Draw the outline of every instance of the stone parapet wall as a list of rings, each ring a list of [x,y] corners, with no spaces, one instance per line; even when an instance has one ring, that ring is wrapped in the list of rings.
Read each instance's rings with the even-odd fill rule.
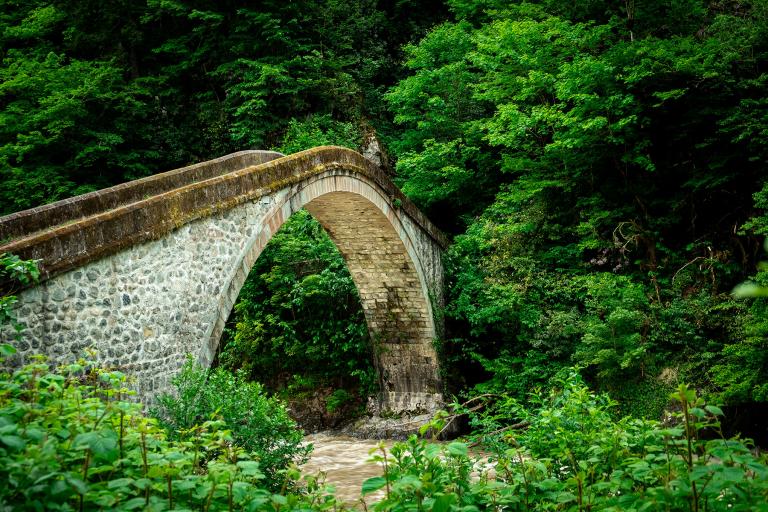
[[[31,209],[0,217],[0,244],[21,237],[25,237],[45,229],[51,229],[66,223],[74,223],[84,218],[157,195],[197,182],[202,181],[237,170],[261,164],[285,156],[280,153],[270,151],[248,150],[231,154],[220,158],[135,180],[108,188],[77,196]]]
[[[267,195],[287,186],[334,168],[349,169],[376,182],[390,199],[399,203],[404,211],[439,243],[445,247],[447,241],[442,233],[395,187],[384,173],[359,154],[346,148],[334,147],[320,147],[190,184],[86,217],[71,220],[62,224],[62,218],[48,219],[55,223],[47,228],[21,236],[1,245],[0,252],[14,253],[22,258],[39,260],[43,279],[99,259],[141,242],[160,238],[171,231],[197,219],[230,209],[247,201]],[[26,214],[34,209],[0,219],[0,224],[16,227],[21,218],[32,218]]]

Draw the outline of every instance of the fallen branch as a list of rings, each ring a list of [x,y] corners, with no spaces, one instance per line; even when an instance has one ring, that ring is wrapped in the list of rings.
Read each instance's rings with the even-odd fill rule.
[[[459,413],[448,416],[448,420],[441,430],[433,438],[438,438],[447,431],[450,426],[457,418],[478,410],[483,408],[486,404],[482,402],[481,404],[474,406]],[[486,393],[474,397],[459,405],[459,407],[463,408],[472,403],[485,398],[489,398],[499,396],[496,394]]]
[[[526,420],[512,425],[507,426],[496,430],[492,432],[485,434],[487,436],[497,435],[506,431],[522,429],[526,428],[530,425],[530,421]],[[476,446],[480,444],[480,440],[470,444],[469,447],[471,448]]]

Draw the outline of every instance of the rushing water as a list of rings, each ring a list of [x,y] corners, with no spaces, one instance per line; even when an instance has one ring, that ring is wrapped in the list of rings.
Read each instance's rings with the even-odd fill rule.
[[[327,433],[319,433],[305,437],[305,442],[314,444],[314,448],[311,458],[302,468],[304,473],[311,474],[322,472],[326,473],[326,484],[335,487],[335,496],[348,505],[360,505],[360,494],[362,483],[369,478],[383,475],[381,464],[367,461],[371,458],[370,451],[378,447],[382,441],[388,451],[396,441],[388,440],[383,441],[357,438]],[[471,450],[470,455],[478,464],[470,477],[477,478],[482,473],[493,475],[493,464],[489,462],[488,454],[477,450]],[[384,497],[384,490],[366,496],[365,501],[370,504]]]
[[[381,466],[373,462],[367,462],[370,457],[369,452],[378,446],[381,441],[360,439],[345,436],[323,433],[306,436],[305,441],[314,445],[314,449],[311,458],[302,468],[304,473],[317,473],[323,471],[326,475],[326,484],[334,486],[336,497],[348,504],[359,504],[361,485],[366,479],[383,474]],[[387,449],[391,447],[394,441],[384,440]]]

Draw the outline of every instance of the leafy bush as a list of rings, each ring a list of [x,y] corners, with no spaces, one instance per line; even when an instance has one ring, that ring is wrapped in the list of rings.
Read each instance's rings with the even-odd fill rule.
[[[326,410],[331,414],[355,397],[346,390],[342,389],[337,389],[332,392],[327,399],[326,406]]]
[[[39,277],[40,272],[35,260],[22,260],[16,255],[5,253],[0,253],[0,325],[8,323],[12,325],[18,332],[23,327],[15,321],[13,313],[13,307],[17,300],[15,294],[19,288],[26,286],[36,281]]]
[[[172,381],[176,389],[174,394],[164,394],[159,399],[159,406],[152,411],[166,429],[170,438],[191,441],[196,434],[195,427],[209,420],[220,419],[225,428],[231,431],[234,442],[257,459],[266,478],[261,482],[273,489],[279,488],[283,483],[280,476],[292,463],[305,463],[311,448],[302,444],[303,434],[288,415],[286,408],[277,398],[267,396],[260,383],[247,381],[242,374],[233,374],[222,368],[206,371],[189,358],[181,371]]]
[[[171,440],[155,419],[142,415],[142,405],[130,401],[125,376],[119,372],[100,369],[83,360],[54,370],[41,358],[9,374],[0,376],[0,510],[92,510],[109,508],[116,511],[135,510],[235,510],[272,511],[296,509],[334,509],[338,506],[332,497],[322,496],[314,479],[308,479],[307,493],[276,495],[266,488],[258,457],[239,445],[221,421],[202,421],[183,434],[183,440]],[[295,470],[285,474],[292,488],[299,475]],[[0,345],[4,352],[14,352],[10,345]]]
[[[477,485],[471,481],[470,476],[474,468],[465,444],[458,442],[442,445],[427,443],[412,436],[407,442],[394,444],[389,455],[382,447],[371,459],[381,463],[384,469],[384,476],[371,478],[362,483],[362,495],[383,489],[387,490],[383,500],[375,504],[374,510],[432,510],[436,512],[452,510],[461,510],[465,507],[478,506],[481,502]]]
[[[653,510],[768,511],[768,457],[753,455],[748,443],[735,439],[711,439],[711,434],[719,432],[720,409],[705,403],[683,384],[672,394],[680,408],[674,426],[666,427],[657,422],[627,417],[617,420],[612,416],[616,403],[607,396],[590,392],[576,371],[572,370],[560,378],[556,389],[537,398],[538,407],[524,410],[513,400],[506,402],[507,429],[476,421],[484,445],[493,449],[496,457],[495,478],[483,473],[473,480],[469,475],[478,468],[467,454],[466,444],[454,443],[440,447],[412,439],[392,449],[392,459],[380,455],[375,458],[385,464],[386,477],[368,480],[362,488],[368,492],[386,487],[388,495],[374,508],[379,511],[408,509],[457,510],[465,507],[490,508],[514,511],[533,510],[581,511],[588,510]]]
[[[728,403],[768,402],[768,299],[765,294],[768,289],[768,270],[765,262],[761,262],[760,269],[755,277],[755,283],[745,283],[733,292],[739,297],[749,297],[748,312],[744,321],[744,331],[742,337],[730,340],[725,344],[719,357],[713,358],[710,370],[711,377],[721,392],[720,396]]]

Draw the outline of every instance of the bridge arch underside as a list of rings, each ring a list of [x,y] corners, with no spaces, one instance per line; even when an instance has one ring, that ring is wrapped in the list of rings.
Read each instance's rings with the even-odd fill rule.
[[[369,330],[380,389],[376,407],[379,411],[400,412],[434,411],[442,405],[437,357],[432,343],[437,336],[430,298],[429,271],[430,262],[425,262],[419,242],[385,195],[373,183],[336,171],[323,176],[317,176],[288,191],[267,215],[258,231],[246,248],[219,307],[219,315],[209,338],[208,349],[201,352],[200,359],[206,365],[213,358],[233,302],[244,282],[250,269],[271,237],[293,213],[303,208],[319,221],[341,252],[357,287]]]
[[[441,245],[402,209],[396,207],[378,184],[361,173],[335,166],[298,182],[275,188],[259,197],[187,223],[157,239],[137,244],[55,276],[19,294],[17,318],[26,325],[15,362],[22,363],[34,354],[46,353],[55,364],[83,356],[86,348],[95,348],[98,359],[133,376],[140,399],[149,400],[166,389],[189,353],[206,366],[213,360],[225,324],[250,269],[273,234],[295,212],[304,207],[319,220],[339,248],[358,287],[373,343],[382,391],[378,404],[381,410],[397,413],[433,410],[441,406],[438,364],[433,344],[436,332],[431,299],[441,302]]]

